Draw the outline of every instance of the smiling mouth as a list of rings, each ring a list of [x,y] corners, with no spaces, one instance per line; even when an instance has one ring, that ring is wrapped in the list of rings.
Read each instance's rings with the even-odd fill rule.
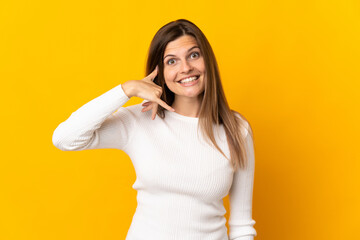
[[[193,82],[199,79],[200,75],[193,75],[195,76],[188,77],[184,79],[177,81],[177,83],[181,83],[179,84],[184,83]]]

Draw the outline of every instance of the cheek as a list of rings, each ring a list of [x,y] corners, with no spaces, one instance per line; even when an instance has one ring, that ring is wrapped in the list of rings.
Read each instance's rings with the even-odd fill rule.
[[[205,68],[206,70],[205,65],[205,64],[203,60],[201,61],[199,61],[196,66],[196,68],[200,71],[205,73]]]
[[[176,73],[174,73],[176,72],[168,69],[164,69],[164,77],[166,82],[170,82],[174,81]]]

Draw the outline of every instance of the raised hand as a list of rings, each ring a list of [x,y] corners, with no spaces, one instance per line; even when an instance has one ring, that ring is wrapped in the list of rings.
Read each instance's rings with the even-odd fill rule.
[[[142,113],[147,111],[152,110],[152,120],[155,119],[158,107],[159,104],[166,109],[170,111],[175,111],[171,106],[167,105],[164,101],[160,99],[163,89],[159,86],[153,82],[154,78],[158,75],[158,66],[156,66],[155,70],[143,79],[139,80],[131,80],[126,82],[122,84],[124,91],[129,97],[136,96],[150,101],[141,104],[146,107],[142,109]]]

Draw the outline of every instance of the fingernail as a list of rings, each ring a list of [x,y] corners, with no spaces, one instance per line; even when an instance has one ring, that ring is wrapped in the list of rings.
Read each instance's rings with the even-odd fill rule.
[[[172,111],[175,112],[175,110],[176,109],[172,108]]]

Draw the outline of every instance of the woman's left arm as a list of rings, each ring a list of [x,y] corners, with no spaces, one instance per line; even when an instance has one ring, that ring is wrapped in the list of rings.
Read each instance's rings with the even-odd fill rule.
[[[247,130],[246,141],[246,145],[248,161],[247,168],[243,169],[238,169],[234,174],[233,182],[229,194],[230,207],[229,226],[229,240],[253,240],[257,233],[253,226],[255,222],[252,218],[252,199],[253,195],[254,175],[255,165],[254,146],[253,139],[250,133]]]

